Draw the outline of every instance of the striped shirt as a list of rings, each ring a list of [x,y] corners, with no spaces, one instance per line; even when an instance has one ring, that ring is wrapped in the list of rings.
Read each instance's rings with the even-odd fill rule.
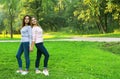
[[[43,32],[42,28],[38,26],[34,26],[32,29],[32,41],[36,42],[34,43],[39,43],[43,42]]]

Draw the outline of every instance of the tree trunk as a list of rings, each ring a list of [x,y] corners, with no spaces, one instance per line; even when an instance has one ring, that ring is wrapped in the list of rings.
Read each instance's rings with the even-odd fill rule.
[[[10,15],[10,29],[11,33],[10,31],[11,38],[13,38],[13,18],[11,13]]]
[[[105,14],[105,23],[104,28],[105,32],[109,31],[107,29],[108,24],[107,23],[107,14]]]
[[[12,11],[10,10],[11,8],[10,6],[9,11],[9,13],[10,17],[9,15],[10,19],[10,34],[11,40],[13,37],[13,27],[12,23],[13,23]]]
[[[11,33],[10,31],[11,35],[10,33],[11,38],[13,38],[13,31],[12,20],[10,23],[10,27]]]
[[[39,14],[42,8],[41,9],[42,1],[43,0],[36,0],[36,15],[38,22],[39,20]]]
[[[101,30],[98,22],[96,20],[95,22],[97,27],[99,31],[100,33],[101,31]]]
[[[100,28],[102,32],[102,33],[106,33],[105,28],[104,30],[104,25],[102,21],[100,16],[98,16],[99,24]]]

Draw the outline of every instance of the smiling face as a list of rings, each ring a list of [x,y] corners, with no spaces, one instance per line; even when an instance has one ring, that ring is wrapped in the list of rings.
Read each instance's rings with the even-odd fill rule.
[[[32,26],[37,25],[37,20],[34,18],[32,18],[31,21]]]
[[[32,18],[28,15],[27,15],[23,17],[22,23],[22,27],[27,26],[25,25],[30,25],[31,19]]]
[[[25,24],[28,24],[30,21],[30,19],[27,15],[24,20]]]

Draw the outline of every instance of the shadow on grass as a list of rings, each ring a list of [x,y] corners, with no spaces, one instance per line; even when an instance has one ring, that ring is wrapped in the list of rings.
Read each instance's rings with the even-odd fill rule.
[[[102,49],[113,53],[119,55],[120,55],[120,42],[106,42],[102,44],[101,47]]]

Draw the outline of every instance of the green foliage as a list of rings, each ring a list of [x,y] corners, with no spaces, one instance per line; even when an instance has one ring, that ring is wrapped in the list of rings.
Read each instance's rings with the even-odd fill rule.
[[[84,27],[88,27],[86,26],[90,25],[92,24],[96,29],[96,25],[99,31],[104,33],[107,32],[111,32],[110,28],[111,29],[115,30],[114,29],[114,28],[115,27],[111,28],[111,25],[116,24],[120,24],[117,22],[118,23],[114,23],[117,21],[113,19],[117,19],[118,21],[119,15],[119,9],[120,9],[118,4],[113,3],[111,0],[100,0],[102,1],[96,0],[82,0],[84,1],[80,3],[82,4],[78,4],[79,7],[75,10],[74,15],[75,16],[77,16],[78,20],[83,20],[83,23],[87,24],[89,24]],[[109,26],[109,24],[111,20],[112,18],[113,20],[113,24],[110,24]],[[114,17],[111,17],[112,16]]]
[[[4,17],[4,13],[3,10],[0,9],[0,17],[1,15],[0,22],[0,32],[5,29],[4,20],[3,22]],[[3,8],[2,4],[0,7],[1,8]]]
[[[64,17],[59,16],[55,15],[51,15],[49,16],[50,15],[42,17],[44,18],[44,19],[40,21],[40,24],[45,31],[49,31],[47,30],[50,29],[50,31],[55,31],[56,32],[62,28],[63,26],[64,28],[65,22],[66,22]]]
[[[18,9],[19,0],[9,0],[5,1],[7,0],[2,0],[0,4],[3,4],[3,7],[4,11],[3,9],[4,14],[3,23],[5,24],[3,24],[5,27],[5,29],[3,29],[9,31],[10,35],[11,33],[11,38],[13,38],[13,27],[15,19],[18,13],[18,11],[19,7]]]
[[[112,32],[120,27],[120,22],[119,18],[120,18],[119,12],[120,14],[120,9],[119,0],[0,0],[0,10],[1,10],[0,17],[4,20],[0,20],[0,22],[3,27],[0,27],[1,29],[0,31],[5,30],[9,30],[10,32],[10,22],[12,26],[12,30],[16,31],[14,32],[16,33],[20,33],[17,31],[19,31],[21,24],[23,16],[27,14],[36,17],[40,24],[45,30],[46,31],[60,31],[62,27],[63,29],[67,27],[70,28],[71,32],[83,34],[90,33],[108,33]],[[4,8],[2,7],[1,6],[4,6]]]

